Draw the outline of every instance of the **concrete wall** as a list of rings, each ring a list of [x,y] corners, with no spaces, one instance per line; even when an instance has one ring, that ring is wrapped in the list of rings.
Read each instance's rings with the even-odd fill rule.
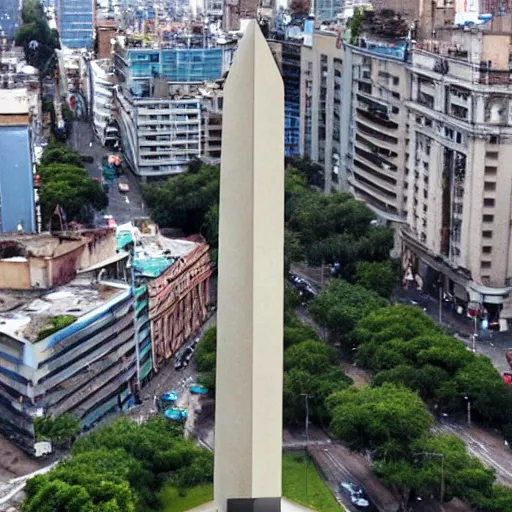
[[[0,289],[16,289],[29,290],[31,287],[29,261],[16,261],[0,260]]]

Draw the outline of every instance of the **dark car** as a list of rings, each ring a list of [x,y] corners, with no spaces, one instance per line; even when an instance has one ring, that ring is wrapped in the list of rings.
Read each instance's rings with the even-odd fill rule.
[[[347,496],[351,504],[358,509],[368,511],[372,510],[372,505],[370,501],[363,488],[352,482],[346,481],[340,482],[340,492],[346,496]]]

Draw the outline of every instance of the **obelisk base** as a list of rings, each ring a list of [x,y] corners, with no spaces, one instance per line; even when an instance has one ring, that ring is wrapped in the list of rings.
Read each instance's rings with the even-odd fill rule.
[[[226,512],[311,512],[311,509],[295,503],[285,498],[259,498],[255,499],[251,498],[245,499],[234,499],[228,500]],[[223,509],[213,502],[209,502],[193,509],[187,512],[219,512]]]

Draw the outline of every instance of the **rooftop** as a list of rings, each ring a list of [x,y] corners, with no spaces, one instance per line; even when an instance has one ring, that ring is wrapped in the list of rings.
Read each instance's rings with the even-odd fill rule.
[[[28,92],[26,88],[17,88],[15,89],[0,89],[0,115],[11,115],[28,114],[29,110],[28,99]]]
[[[49,335],[72,323],[72,318],[76,319],[104,304],[117,294],[127,290],[127,286],[103,282],[93,285],[89,279],[76,279],[67,285],[57,288],[49,293],[43,293],[39,291],[23,292],[0,292],[0,333],[4,333],[17,338],[32,342],[37,341],[43,331]],[[70,317],[65,319],[61,317]]]
[[[119,250],[135,240],[135,260],[134,264],[136,272],[142,276],[153,278],[158,276],[174,263],[178,259],[188,254],[197,247],[199,243],[187,240],[179,239],[173,239],[162,236],[153,226],[145,230],[135,227],[130,223],[118,227],[117,231],[118,245]],[[146,235],[143,231],[149,231]]]
[[[79,233],[71,235],[62,235],[40,234],[36,235],[26,234],[15,235],[9,234],[0,234],[0,260],[10,260],[15,259],[21,262],[20,258],[25,259],[29,257],[44,258],[53,258],[69,252],[74,249],[83,245],[84,241],[84,237]],[[87,231],[83,231],[83,235],[87,236]]]

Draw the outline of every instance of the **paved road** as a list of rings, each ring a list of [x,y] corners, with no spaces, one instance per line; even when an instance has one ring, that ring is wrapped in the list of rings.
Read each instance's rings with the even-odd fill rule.
[[[95,225],[103,225],[107,222],[103,219],[103,215],[112,215],[118,224],[123,224],[137,218],[145,217],[147,214],[142,198],[138,181],[131,171],[127,170],[120,178],[115,180],[111,185],[108,193],[109,201],[109,205],[105,211],[96,214],[95,219]],[[101,179],[102,175],[102,167],[101,165],[102,157],[113,152],[103,147],[95,136],[92,127],[88,122],[76,119],[73,123],[73,128],[69,143],[72,147],[82,155],[93,157],[94,162],[84,164],[91,178],[96,179]],[[130,188],[129,192],[125,194],[119,192],[118,185],[120,181],[128,184]]]
[[[448,421],[443,421],[436,424],[432,431],[441,434],[449,434],[454,435],[464,440],[468,451],[471,455],[478,458],[488,467],[493,468],[496,472],[498,482],[512,488],[512,452],[509,447],[505,446],[503,437],[497,433],[474,426],[463,425]]]

